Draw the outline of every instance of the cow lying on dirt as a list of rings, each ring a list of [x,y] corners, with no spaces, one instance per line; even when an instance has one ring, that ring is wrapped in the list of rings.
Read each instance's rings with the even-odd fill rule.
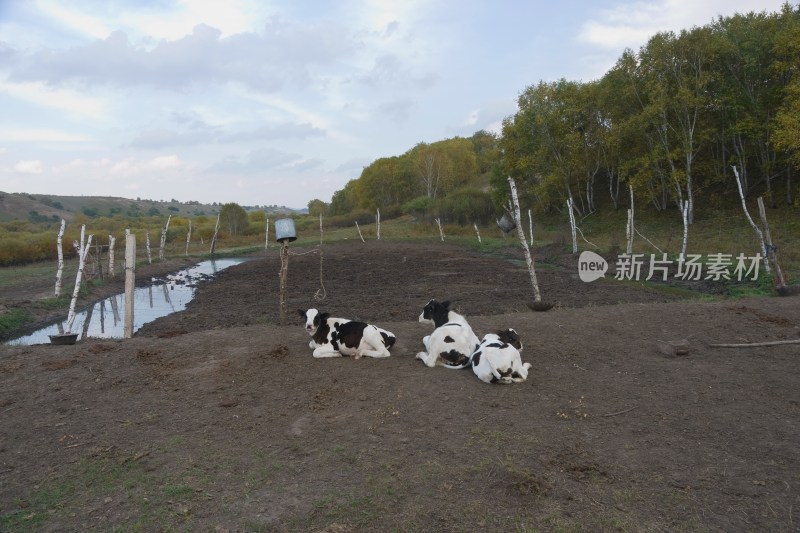
[[[363,356],[378,358],[390,356],[389,348],[395,343],[395,336],[390,332],[362,322],[330,317],[329,313],[321,313],[316,309],[312,308],[307,310],[298,310],[299,315],[305,320],[305,329],[311,337],[309,347],[313,349],[313,357],[318,358],[348,356],[352,356],[357,359]]]
[[[471,357],[472,370],[478,378],[487,383],[497,383],[506,384],[525,381],[530,367],[530,363],[522,363],[519,351],[523,348],[520,337],[514,329],[509,329],[485,335],[480,344]]]
[[[438,364],[453,369],[464,368],[469,365],[471,355],[478,345],[479,340],[464,317],[453,311],[449,310],[449,301],[439,302],[432,298],[424,308],[419,318],[419,322],[431,322],[435,328],[432,334],[423,338],[423,343],[426,351],[417,353],[416,358],[420,359],[429,367],[433,367]]]

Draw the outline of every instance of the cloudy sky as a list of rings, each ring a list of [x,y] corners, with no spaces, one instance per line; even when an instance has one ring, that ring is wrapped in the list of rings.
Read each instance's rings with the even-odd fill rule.
[[[561,78],[587,81],[601,77],[627,47],[638,50],[654,32],[705,25],[718,16],[739,12],[779,10],[783,0],[524,0],[339,0],[330,2],[282,0],[0,0],[0,191],[66,195],[97,195],[133,198],[305,207],[312,198],[330,201],[331,195],[377,158],[402,154],[419,142],[431,142],[484,129],[498,131],[501,120],[515,112],[517,95],[529,85]]]

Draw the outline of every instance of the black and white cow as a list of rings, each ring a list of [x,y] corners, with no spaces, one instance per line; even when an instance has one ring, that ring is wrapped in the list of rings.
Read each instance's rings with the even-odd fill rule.
[[[313,357],[318,358],[348,356],[352,356],[357,359],[363,356],[381,358],[390,356],[389,348],[394,344],[395,340],[394,334],[363,322],[331,317],[328,313],[321,313],[316,309],[312,308],[307,310],[298,310],[299,315],[305,320],[304,326],[311,338],[309,346],[313,351]]]
[[[449,301],[439,302],[432,298],[424,308],[419,318],[419,322],[431,322],[435,328],[432,334],[423,338],[423,344],[426,351],[417,353],[416,358],[421,359],[429,368],[438,365],[453,369],[466,368],[470,362],[470,356],[479,344],[479,340],[465,318],[461,315],[449,309]]]
[[[494,383],[509,384],[515,382],[522,382],[527,379],[530,363],[522,363],[519,351],[523,349],[520,337],[513,328],[498,332],[485,335],[478,347],[472,355],[471,362],[473,371],[478,378],[487,383]]]

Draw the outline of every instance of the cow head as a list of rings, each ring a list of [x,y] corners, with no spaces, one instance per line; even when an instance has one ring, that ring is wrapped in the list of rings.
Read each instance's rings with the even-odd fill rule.
[[[419,318],[420,322],[431,322],[436,328],[448,322],[450,301],[439,302],[432,298],[425,306]]]
[[[322,322],[327,318],[328,314],[326,313],[321,313],[316,309],[312,308],[307,310],[297,310],[300,317],[304,319],[304,326],[307,332],[310,336],[314,335]]]
[[[515,347],[519,351],[521,351],[523,346],[522,347],[521,339],[520,335],[513,329],[510,328],[505,330],[496,332],[500,341]]]

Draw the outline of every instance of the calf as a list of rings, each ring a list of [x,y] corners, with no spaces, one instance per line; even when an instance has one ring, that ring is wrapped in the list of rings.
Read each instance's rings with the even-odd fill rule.
[[[519,351],[523,348],[520,337],[514,329],[509,329],[485,335],[478,347],[472,355],[471,362],[473,371],[478,378],[487,383],[496,383],[507,384],[525,381],[530,367],[529,363],[522,363]]]
[[[389,349],[395,343],[395,336],[390,332],[362,322],[330,317],[329,313],[321,313],[316,309],[298,310],[299,315],[305,320],[305,329],[311,337],[309,347],[313,349],[313,357],[318,358],[330,357],[351,356],[357,359],[363,356],[379,358],[390,356]]]
[[[423,343],[426,351],[417,353],[416,358],[420,359],[429,367],[433,367],[438,364],[447,368],[456,369],[464,368],[469,365],[470,356],[479,344],[479,340],[464,317],[453,311],[449,310],[449,301],[439,302],[432,298],[424,308],[419,318],[419,322],[431,322],[435,328],[432,334],[423,338]]]

